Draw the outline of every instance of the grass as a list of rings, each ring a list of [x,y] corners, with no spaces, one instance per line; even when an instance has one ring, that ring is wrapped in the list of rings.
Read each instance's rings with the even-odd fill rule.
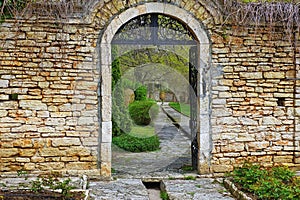
[[[155,132],[155,128],[153,126],[147,125],[149,126],[133,126],[132,129],[129,134],[132,136],[140,138],[150,137],[155,135],[156,134]]]
[[[185,175],[184,180],[196,180],[196,177],[192,176],[186,176]]]
[[[127,151],[134,152],[145,152],[158,150],[160,144],[158,136],[155,134],[155,130],[154,127],[150,126],[134,126],[129,134],[123,134],[119,136],[115,137],[113,137],[113,144],[114,144],[123,149]]]
[[[169,198],[167,192],[163,191],[161,191],[160,196],[162,200],[168,200]]]
[[[194,170],[193,166],[185,165],[183,166],[182,166],[181,170],[186,172],[193,171],[194,171]]]
[[[175,102],[171,102],[170,101],[169,106],[181,113],[189,117],[190,115],[190,105],[188,104],[181,103]]]

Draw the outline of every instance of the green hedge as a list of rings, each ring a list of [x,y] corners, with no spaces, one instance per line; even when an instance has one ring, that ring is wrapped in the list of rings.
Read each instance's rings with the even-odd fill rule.
[[[160,144],[158,136],[156,135],[150,137],[142,138],[136,137],[129,134],[123,134],[123,135],[116,137],[113,138],[112,142],[119,147],[127,151],[134,152],[139,152],[154,151],[159,149],[159,146]]]
[[[140,125],[148,125],[151,123],[151,119],[154,119],[157,115],[159,111],[159,107],[156,102],[152,101],[135,101],[129,105],[129,111],[131,118],[134,122],[135,124]]]

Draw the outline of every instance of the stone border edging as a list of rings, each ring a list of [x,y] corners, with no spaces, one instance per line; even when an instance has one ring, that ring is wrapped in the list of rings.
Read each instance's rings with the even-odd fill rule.
[[[229,190],[232,195],[239,200],[253,200],[252,198],[248,196],[243,192],[238,189],[235,185],[234,183],[227,179],[223,179],[224,187]]]

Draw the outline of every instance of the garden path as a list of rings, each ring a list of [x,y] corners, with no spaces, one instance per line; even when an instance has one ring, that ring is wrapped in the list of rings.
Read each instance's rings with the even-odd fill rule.
[[[152,152],[134,153],[128,152],[121,149],[113,145],[112,149],[112,167],[115,171],[115,175],[149,175],[158,172],[158,173],[169,172],[181,172],[182,166],[187,165],[191,165],[191,159],[190,146],[191,142],[187,133],[176,127],[170,119],[162,109],[162,108],[170,114],[176,114],[176,119],[180,118],[177,112],[170,108],[166,102],[160,108],[158,116],[154,121],[155,127],[156,132],[160,139],[160,150]],[[185,116],[185,120],[182,120],[182,123],[189,123]],[[183,126],[188,126],[188,124],[184,124]]]

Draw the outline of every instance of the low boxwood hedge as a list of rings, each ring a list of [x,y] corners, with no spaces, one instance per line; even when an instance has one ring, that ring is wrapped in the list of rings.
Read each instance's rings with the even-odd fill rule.
[[[159,145],[160,145],[159,139],[157,135],[152,135],[154,136],[144,138],[136,137],[132,135],[128,134],[123,134],[123,135],[116,137],[113,138],[113,144],[114,144],[123,149],[127,151],[134,152],[141,152],[154,151],[159,149]]]

